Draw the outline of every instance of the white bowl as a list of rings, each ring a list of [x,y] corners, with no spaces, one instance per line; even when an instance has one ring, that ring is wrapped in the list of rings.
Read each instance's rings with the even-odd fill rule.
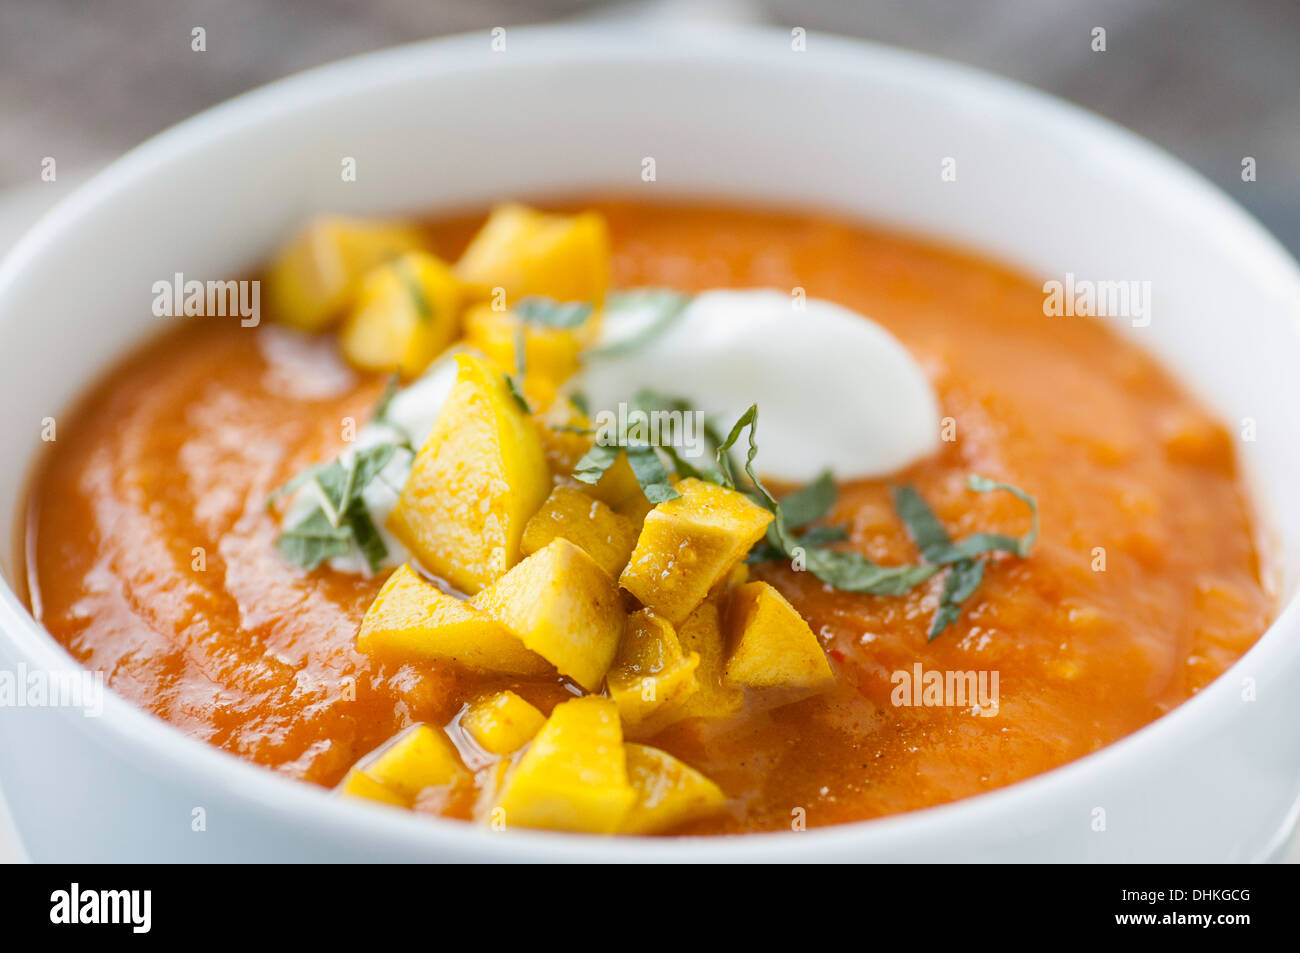
[[[176,272],[208,278],[244,272],[314,210],[380,212],[472,206],[500,198],[615,191],[658,197],[687,194],[830,209],[967,245],[1041,275],[1151,280],[1155,320],[1133,333],[1229,422],[1253,418],[1259,437],[1241,449],[1281,571],[1279,598],[1290,597],[1300,564],[1300,445],[1287,430],[1300,399],[1300,272],[1275,241],[1212,186],[1141,140],[1073,107],[998,79],[912,54],[816,35],[797,53],[786,32],[710,29],[689,36],[547,28],[508,30],[505,52],[493,52],[487,32],[381,52],[312,71],[224,104],[145,143],[77,191],[35,227],[0,266],[0,445],[11,448],[0,471],[0,539],[16,538],[24,476],[40,448],[41,419],[61,412],[103,370],[160,327],[150,312],[151,284]],[[1258,859],[1272,856],[1294,821],[1300,778],[1300,610],[1290,603],[1260,642],[1225,675],[1176,711],[1097,754],[1000,791],[912,814],[806,832],[716,839],[605,839],[542,833],[503,833],[341,801],[202,744],[110,694],[99,718],[68,708],[17,708],[0,713],[0,782],[34,860],[257,859],[298,860],[1117,860]],[[7,560],[0,595],[0,669],[69,667],[73,664],[11,592],[15,566]],[[341,182],[340,162],[356,158],[359,181]],[[957,182],[940,180],[943,158],[957,158]],[[640,179],[646,156],[656,159],[656,182]],[[207,830],[192,830],[195,808],[203,808]]]

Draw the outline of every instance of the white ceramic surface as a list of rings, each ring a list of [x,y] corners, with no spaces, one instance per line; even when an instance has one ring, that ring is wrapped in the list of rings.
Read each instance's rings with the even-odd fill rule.
[[[1286,430],[1300,398],[1300,277],[1295,264],[1261,229],[1205,182],[1137,138],[1060,102],[1000,80],[914,55],[816,35],[797,53],[783,31],[724,30],[631,37],[601,30],[510,29],[506,53],[492,53],[487,33],[441,40],[346,61],[249,94],[165,133],[111,166],[47,216],[0,266],[0,444],[15,451],[0,469],[0,540],[13,538],[24,466],[39,448],[40,420],[58,412],[109,362],[160,328],[149,309],[151,283],[175,272],[214,278],[247,269],[314,209],[372,212],[461,207],[500,198],[609,190],[660,196],[694,194],[827,208],[977,247],[1040,275],[1151,280],[1156,312],[1150,327],[1131,330],[1229,421],[1253,418],[1259,438],[1241,446],[1291,594],[1300,561],[1300,446]],[[203,746],[111,695],[98,719],[65,708],[0,710],[0,775],[14,819],[33,859],[788,860],[1260,859],[1274,855],[1292,823],[1300,779],[1299,619],[1291,605],[1257,646],[1223,678],[1169,716],[1089,758],[1002,791],[910,815],[808,832],[708,840],[629,841],[518,832],[499,833],[339,801]],[[8,587],[0,587],[0,666],[68,667],[68,657],[33,621]],[[340,160],[355,156],[360,180],[341,183]],[[943,158],[957,158],[957,182],[939,177]],[[656,159],[657,182],[639,178],[646,155]],[[206,831],[191,829],[194,809],[205,810]],[[1244,678],[1254,679],[1255,701],[1242,701]],[[1095,809],[1105,809],[1106,831],[1094,831]]]

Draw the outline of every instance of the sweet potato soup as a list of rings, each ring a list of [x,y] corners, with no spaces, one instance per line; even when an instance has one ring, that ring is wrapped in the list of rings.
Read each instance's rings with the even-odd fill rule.
[[[189,734],[284,774],[352,796],[485,824],[613,833],[729,833],[829,825],[940,804],[1016,782],[1097,750],[1168,712],[1225,671],[1264,631],[1271,613],[1231,434],[1137,347],[1086,317],[1045,317],[1042,284],[970,254],[827,218],[726,208],[598,202],[544,215],[519,206],[421,226],[329,218],[308,226],[265,272],[259,327],[222,317],[160,318],[170,329],[99,383],[66,420],[32,489],[26,548],[31,608],[83,665],[105,672],[112,689]],[[898,338],[938,402],[930,449],[896,473],[776,482],[762,420],[715,419],[706,453],[690,462],[650,441],[604,439],[575,381],[632,288],[669,324],[701,291],[760,288],[855,311]],[[851,406],[811,409],[807,424],[834,444],[871,443]],[[426,424],[399,423],[388,407],[427,384]],[[792,358],[791,377],[817,377],[819,362]]]

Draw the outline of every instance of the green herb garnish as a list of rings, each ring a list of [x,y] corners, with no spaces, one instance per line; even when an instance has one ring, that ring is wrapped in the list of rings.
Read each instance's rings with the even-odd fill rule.
[[[578,481],[595,485],[616,461],[621,453],[626,453],[630,465],[647,499],[654,504],[665,502],[679,496],[669,480],[669,474],[659,456],[659,449],[644,443],[631,442],[620,444],[605,444],[597,442],[578,460],[572,475]]]
[[[718,475],[697,468],[681,457],[677,448],[669,444],[653,446],[634,435],[620,431],[614,444],[597,443],[579,461],[573,474],[576,479],[594,485],[616,461],[620,450],[625,450],[629,462],[647,499],[655,504],[673,499],[679,495],[669,480],[670,471],[681,478],[692,477],[718,482]],[[648,414],[658,411],[694,412],[686,401],[644,388],[632,399],[630,411]],[[704,438],[712,448],[720,441],[716,431],[706,422]],[[664,457],[671,466],[665,466]]]
[[[587,351],[586,358],[597,358],[625,354],[641,349],[657,338],[675,323],[692,300],[693,296],[669,289],[647,288],[621,292],[611,292],[606,298],[604,310],[608,313],[624,309],[647,307],[654,308],[655,314],[642,330],[630,338]]]
[[[1037,504],[1035,498],[1012,486],[973,475],[967,479],[969,488],[977,492],[1005,491],[1013,493],[1030,507],[1032,518],[1031,530],[1022,537],[980,532],[954,543],[929,506],[912,487],[899,487],[894,490],[895,507],[926,561],[937,566],[950,566],[929,636],[931,641],[960,615],[960,606],[978,587],[983,578],[984,562],[976,557],[1004,551],[1022,557],[1027,556],[1039,533]]]
[[[412,301],[418,318],[421,322],[426,322],[432,319],[434,314],[433,308],[417,275],[408,259],[402,258],[397,260],[395,267]]]
[[[348,455],[346,463],[337,458],[329,463],[309,467],[272,493],[267,506],[273,505],[285,495],[306,489],[313,494],[317,504],[307,515],[282,532],[277,539],[277,545],[289,561],[313,571],[325,560],[346,554],[355,544],[372,571],[377,571],[387,554],[387,549],[363,502],[363,491],[376,479],[398,450],[410,451],[408,447],[393,441],[371,445]]]
[[[678,493],[669,481],[669,475],[654,447],[647,445],[632,445],[625,448],[630,465],[648,501],[654,505],[679,497]]]
[[[594,485],[601,479],[606,471],[614,464],[623,448],[617,445],[596,443],[579,459],[572,474],[574,478],[582,482]]]
[[[520,300],[511,310],[527,322],[557,329],[572,329],[585,323],[593,312],[593,305],[588,302],[560,302],[545,297],[531,296]]]
[[[713,481],[748,494],[775,515],[766,539],[750,553],[750,562],[787,558],[796,561],[822,581],[839,590],[880,595],[902,595],[945,569],[948,574],[928,638],[933,639],[959,617],[961,604],[980,586],[986,561],[978,558],[1000,551],[1026,557],[1040,532],[1036,499],[1013,486],[977,476],[968,477],[969,488],[977,492],[1008,491],[1031,507],[1032,529],[1022,537],[980,532],[954,543],[925,500],[910,486],[895,489],[894,504],[925,560],[917,565],[881,566],[855,552],[825,548],[828,543],[844,541],[849,536],[842,526],[818,526],[799,534],[794,531],[827,515],[835,499],[835,486],[829,471],[778,503],[756,475],[753,465],[757,452],[758,405],[752,405],[715,449],[719,472]],[[742,487],[739,472],[729,453],[748,428],[748,447],[743,468],[750,486]],[[691,475],[711,478],[693,469]]]
[[[516,329],[514,337],[514,349],[516,369],[513,375],[508,373],[504,375],[507,386],[510,393],[525,414],[532,414],[532,409],[523,392],[522,387],[527,368],[526,351],[526,338],[522,325]]]
[[[391,405],[400,388],[400,375],[394,373],[386,383],[385,390],[376,404],[371,417],[371,423],[383,425],[401,435],[401,440],[396,442],[400,447],[414,453],[415,449],[411,435],[406,428],[399,424],[390,417]]]
[[[697,478],[743,492],[774,514],[765,539],[748,556],[749,563],[789,559],[832,587],[844,591],[885,596],[901,595],[944,571],[947,575],[928,638],[934,639],[960,616],[961,606],[981,584],[986,560],[981,558],[1000,551],[1026,557],[1040,532],[1036,499],[1014,486],[974,475],[968,478],[968,487],[977,492],[1001,490],[1012,493],[1031,507],[1031,531],[1019,537],[981,531],[955,543],[919,492],[907,485],[893,490],[894,506],[920,551],[922,563],[882,567],[856,552],[828,548],[849,538],[843,526],[807,525],[825,518],[834,503],[836,488],[829,470],[778,503],[756,474],[758,406],[752,404],[723,438],[710,423],[705,436],[714,453],[716,469],[700,467],[686,461],[673,446],[654,447],[620,438],[621,445],[595,444],[578,463],[573,475],[581,482],[596,484],[624,450],[648,499],[654,504],[679,496],[669,481],[669,470],[680,478]],[[633,401],[634,408],[691,411],[687,401],[644,390]],[[743,463],[738,466],[731,453],[748,430],[748,444]],[[665,467],[661,452],[672,468]]]

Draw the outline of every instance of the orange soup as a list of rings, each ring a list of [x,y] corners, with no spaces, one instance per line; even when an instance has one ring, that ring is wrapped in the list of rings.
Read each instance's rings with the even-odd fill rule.
[[[1231,435],[1137,346],[1086,317],[1045,317],[1041,283],[974,255],[824,217],[704,206],[585,203],[608,224],[610,287],[803,289],[809,297],[840,303],[882,324],[918,359],[938,398],[946,432],[935,454],[885,480],[841,480],[821,524],[842,526],[847,539],[827,545],[890,566],[922,561],[890,488],[912,486],[955,540],[983,531],[1022,535],[1030,527],[1026,504],[1008,493],[971,493],[967,476],[985,473],[1036,497],[1042,533],[1024,557],[1002,551],[981,555],[983,576],[950,626],[928,638],[947,578],[941,571],[898,595],[841,591],[783,558],[738,564],[733,591],[774,593],[773,613],[792,605],[824,652],[834,679],[794,698],[750,693],[726,716],[651,720],[624,735],[705,777],[722,793],[709,811],[684,811],[655,833],[730,833],[837,824],[942,804],[1018,781],[1098,750],[1168,712],[1224,672],[1266,629],[1271,610]],[[276,324],[271,310],[256,329],[217,317],[181,322],[100,381],[59,427],[57,443],[32,484],[26,553],[31,606],[38,619],[84,666],[104,672],[113,690],[193,736],[293,778],[334,788],[369,754],[418,723],[451,741],[456,770],[405,794],[406,807],[484,822],[483,806],[543,745],[539,739],[503,759],[466,736],[465,717],[475,700],[508,690],[541,720],[579,696],[608,696],[597,667],[585,686],[554,671],[496,672],[444,660],[360,651],[357,630],[393,570],[356,573],[295,565],[276,544],[283,516],[267,503],[275,488],[346,447],[346,422],[369,420],[389,375],[348,365],[333,334],[308,335]],[[421,226],[421,240],[439,261],[455,262],[484,218],[479,215]],[[456,600],[468,594],[427,565],[413,577]],[[621,587],[621,614],[655,609]],[[954,674],[970,696],[953,701]],[[577,804],[577,816],[613,808]]]

